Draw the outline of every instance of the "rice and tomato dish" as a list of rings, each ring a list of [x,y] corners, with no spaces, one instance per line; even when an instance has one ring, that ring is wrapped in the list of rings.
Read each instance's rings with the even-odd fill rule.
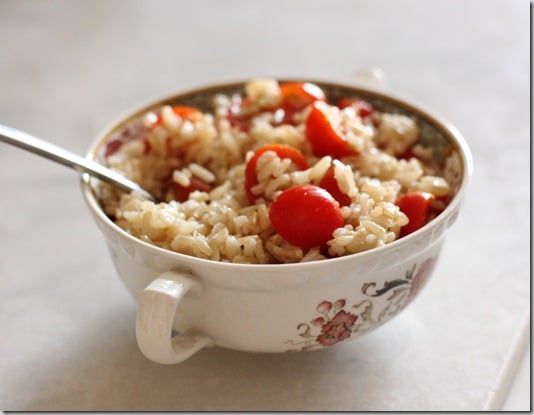
[[[354,97],[344,97],[332,102],[318,85],[308,82],[281,82],[267,77],[246,82],[242,94],[216,95],[213,99],[213,110],[208,112],[191,106],[167,104],[146,113],[111,136],[102,151],[105,164],[122,173],[156,196],[157,202],[146,200],[134,193],[124,194],[105,184],[101,184],[99,197],[105,212],[116,224],[132,235],[144,241],[169,250],[210,260],[243,263],[291,263],[340,257],[383,246],[419,229],[435,217],[445,208],[453,193],[450,185],[433,163],[431,151],[419,143],[421,133],[416,120],[407,115],[380,111],[367,101]]]

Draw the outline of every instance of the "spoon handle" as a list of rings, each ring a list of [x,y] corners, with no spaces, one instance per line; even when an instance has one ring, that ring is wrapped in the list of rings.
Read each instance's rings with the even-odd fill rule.
[[[140,187],[138,184],[128,179],[124,176],[102,165],[77,155],[19,130],[0,124],[0,141],[7,143],[57,162],[73,169],[81,173],[86,173],[119,188],[120,189],[127,192],[134,191],[149,200],[154,200],[153,196]]]

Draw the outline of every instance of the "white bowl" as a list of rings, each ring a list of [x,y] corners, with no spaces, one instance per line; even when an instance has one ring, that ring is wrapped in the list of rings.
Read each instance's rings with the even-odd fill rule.
[[[437,161],[443,166],[446,158],[455,157],[457,163],[450,163],[457,181],[453,185],[455,195],[442,213],[422,228],[385,246],[349,256],[306,263],[255,265],[216,262],[169,251],[142,241],[122,230],[104,213],[93,190],[96,181],[85,176],[81,183],[83,195],[97,224],[104,235],[118,273],[132,295],[139,300],[136,328],[138,345],[147,358],[160,363],[179,363],[204,347],[215,346],[253,352],[280,352],[309,350],[329,347],[343,341],[355,338],[385,323],[405,308],[418,294],[429,278],[437,262],[447,229],[456,220],[472,168],[471,154],[465,141],[455,128],[429,112],[402,99],[383,93],[348,85],[311,81],[321,86],[328,96],[335,97],[354,95],[369,101],[379,110],[400,112],[417,118],[424,144],[434,147]],[[100,134],[89,150],[88,158],[95,159],[99,150],[113,134],[136,117],[165,103],[193,105],[207,110],[213,94],[243,92],[243,82],[213,86],[171,96],[149,104],[124,116]]]

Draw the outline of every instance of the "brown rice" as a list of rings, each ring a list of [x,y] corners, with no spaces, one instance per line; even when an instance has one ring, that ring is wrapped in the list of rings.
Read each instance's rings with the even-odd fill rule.
[[[245,263],[283,263],[319,260],[351,254],[382,246],[397,239],[401,228],[409,221],[395,203],[399,195],[413,191],[429,192],[442,199],[451,193],[451,186],[422,157],[400,158],[408,149],[416,155],[420,132],[416,121],[407,115],[374,112],[372,117],[362,117],[351,107],[343,109],[333,107],[349,143],[359,154],[336,159],[328,155],[320,157],[314,154],[305,136],[305,122],[310,110],[308,106],[295,114],[292,124],[280,123],[280,114],[271,109],[280,103],[280,85],[275,79],[254,79],[245,85],[245,97],[219,95],[214,98],[214,111],[193,117],[177,115],[170,105],[164,105],[159,111],[147,113],[139,120],[110,139],[118,144],[113,151],[108,143],[105,161],[110,167],[123,173],[157,196],[162,202],[156,203],[142,199],[134,194],[123,194],[106,185],[101,185],[100,198],[106,213],[123,229],[142,240],[169,250],[212,260]],[[296,185],[319,183],[332,165],[339,190],[350,198],[351,204],[340,208],[346,224],[334,231],[326,249],[319,247],[304,249],[291,245],[276,232],[269,219],[270,205],[282,191]],[[258,199],[251,205],[245,190],[245,166],[255,150],[265,145],[274,143],[289,145],[301,151],[309,165],[309,169],[296,171],[290,159],[280,158],[275,152],[267,151],[257,160],[257,184],[250,189]],[[169,181],[185,188],[198,178],[210,187],[190,192],[188,200],[177,201],[169,187]],[[248,105],[241,108],[241,116],[246,116],[250,126],[245,131],[232,123],[228,115],[232,106],[241,103],[245,98]]]

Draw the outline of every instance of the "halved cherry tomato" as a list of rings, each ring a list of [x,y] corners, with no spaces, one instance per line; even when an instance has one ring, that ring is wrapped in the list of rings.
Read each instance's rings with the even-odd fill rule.
[[[124,144],[124,140],[123,140],[119,138],[118,139],[114,139],[108,142],[105,147],[104,153],[104,157],[107,158],[118,151],[122,146]]]
[[[190,194],[194,191],[201,191],[208,192],[212,190],[212,186],[201,179],[193,175],[190,179],[190,183],[189,186],[183,186],[180,184],[175,182],[170,178],[166,185],[166,191],[171,190],[173,195],[174,200],[181,202],[188,200]]]
[[[338,201],[341,206],[346,206],[350,205],[352,201],[351,198],[340,190],[334,173],[334,167],[330,167],[326,174],[321,180],[319,184],[320,187],[326,190]]]
[[[105,147],[104,153],[104,157],[107,158],[114,154],[124,145],[126,141],[124,139],[118,138],[108,142]],[[151,145],[149,141],[145,138],[143,141],[144,147],[144,153],[145,155],[150,153],[151,149]]]
[[[251,99],[245,98],[240,102],[236,102],[230,105],[227,114],[227,118],[231,125],[241,131],[247,132],[250,127],[250,119],[253,114],[248,113],[246,108],[251,106]]]
[[[372,115],[374,111],[373,105],[365,101],[360,99],[352,98],[343,98],[338,101],[337,106],[341,109],[352,106],[358,111],[359,116],[363,118],[368,117]]]
[[[318,86],[312,83],[306,82],[288,82],[280,84],[280,89],[282,98],[280,106],[284,113],[284,122],[288,123],[292,123],[294,114],[316,101],[325,101],[326,97],[322,89]]]
[[[336,120],[333,120],[329,113],[330,111],[329,105],[321,101],[315,101],[312,105],[312,109],[306,121],[306,137],[312,147],[314,154],[320,157],[328,155],[338,158],[350,155],[356,155],[359,153],[351,148],[341,132]]]
[[[308,164],[303,154],[295,148],[287,145],[279,144],[269,144],[258,149],[247,163],[245,171],[245,187],[250,203],[254,203],[257,197],[257,196],[252,193],[251,188],[258,183],[256,170],[257,162],[261,155],[268,151],[274,151],[281,159],[288,158],[293,162],[299,170],[304,170],[308,168]]]
[[[274,228],[285,241],[304,249],[315,247],[324,247],[331,238],[334,230],[344,225],[344,220],[338,203],[328,191],[317,186],[311,185],[298,185],[285,190],[274,200],[270,208],[269,217]]]
[[[395,203],[400,209],[409,218],[409,223],[401,228],[400,233],[401,237],[409,234],[424,226],[431,219],[432,211],[432,201],[435,195],[425,192],[416,191],[402,195],[397,199]]]
[[[281,106],[284,108],[290,108],[296,111],[304,109],[308,105],[318,100],[325,101],[326,99],[325,95],[322,89],[313,83],[303,82],[288,82],[280,84],[280,89],[282,97],[282,101]]]
[[[144,141],[144,153],[145,155],[149,154],[152,150],[152,145],[150,141],[149,140],[145,138]]]
[[[412,148],[408,148],[407,150],[400,154],[396,156],[399,159],[403,159],[408,160],[412,158],[417,158],[417,157],[413,151]]]
[[[172,108],[173,112],[179,117],[186,120],[193,121],[197,121],[201,119],[203,115],[198,109],[188,106],[173,105]],[[161,114],[159,114],[157,120],[152,126],[152,128],[162,124],[163,120]]]
[[[308,105],[317,100],[326,100],[325,95],[321,88],[314,84],[305,82],[287,82],[280,84],[281,101],[278,106],[261,108],[260,112],[271,112],[275,115],[273,125],[279,125],[285,123],[293,123],[293,117],[295,113],[303,109]],[[230,106],[227,114],[227,118],[232,126],[242,131],[247,132],[250,128],[250,120],[252,116],[257,115],[257,112],[252,112],[248,110],[252,103],[249,98],[245,98],[239,103],[235,103]]]

